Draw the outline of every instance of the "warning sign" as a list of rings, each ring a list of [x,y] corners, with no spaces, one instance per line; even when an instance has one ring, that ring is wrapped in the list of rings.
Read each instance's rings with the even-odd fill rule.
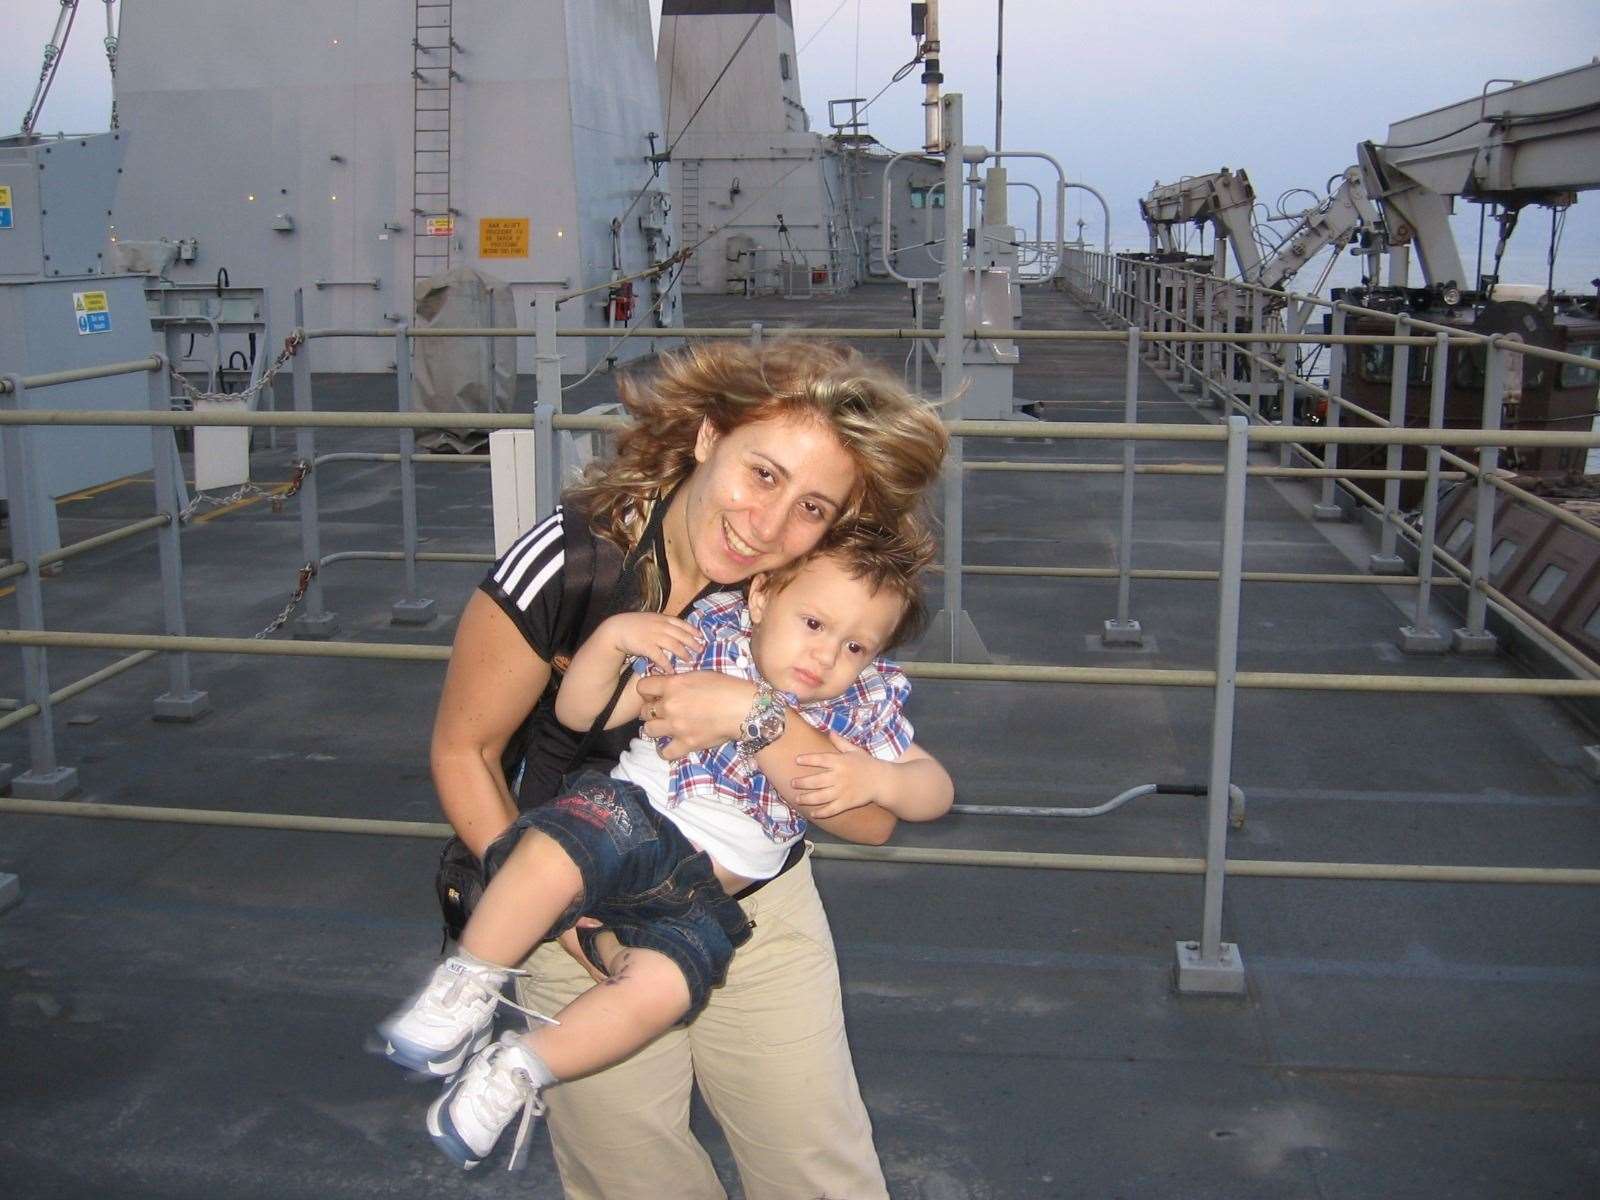
[[[13,209],[12,190],[9,185],[0,185],[0,230],[13,228]]]
[[[478,257],[483,258],[525,258],[529,256],[529,241],[530,219],[525,217],[493,217],[479,219],[479,238]]]
[[[73,292],[73,302],[78,333],[82,335],[87,334],[111,332],[111,323],[106,292],[102,291]]]
[[[430,216],[425,219],[425,236],[451,236],[454,232],[453,216]]]

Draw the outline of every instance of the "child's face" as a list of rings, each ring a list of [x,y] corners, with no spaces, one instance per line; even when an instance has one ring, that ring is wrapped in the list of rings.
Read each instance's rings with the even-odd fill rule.
[[[753,582],[748,603],[753,624],[752,657],[763,678],[780,690],[790,692],[803,702],[834,698],[845,692],[890,638],[904,611],[903,600],[888,587],[872,593],[868,581],[852,579],[833,558],[819,557],[807,563],[782,591],[770,595],[761,578]]]

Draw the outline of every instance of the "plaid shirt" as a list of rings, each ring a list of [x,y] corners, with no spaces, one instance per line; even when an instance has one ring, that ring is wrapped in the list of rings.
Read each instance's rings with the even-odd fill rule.
[[[902,670],[880,658],[868,666],[841,697],[799,704],[791,693],[778,693],[809,724],[822,731],[836,733],[880,759],[895,760],[913,743],[913,729],[901,712],[911,688]],[[733,805],[757,822],[769,839],[779,843],[791,842],[803,832],[807,824],[781,797],[748,757],[739,753],[736,742],[692,752],[673,763],[667,807],[677,807],[688,795]],[[673,659],[677,671],[713,670],[742,679],[761,682],[750,652],[751,623],[743,594],[717,593],[698,602],[686,619],[701,633],[705,643],[694,660]],[[635,659],[635,672],[654,671],[646,659]]]

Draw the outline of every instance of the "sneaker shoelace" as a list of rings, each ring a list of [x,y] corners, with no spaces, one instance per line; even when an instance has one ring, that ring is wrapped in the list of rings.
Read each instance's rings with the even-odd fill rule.
[[[545,1112],[540,1090],[526,1071],[518,1067],[502,1064],[500,1060],[509,1051],[500,1043],[488,1049],[480,1060],[483,1077],[483,1087],[467,1098],[475,1113],[485,1127],[503,1129],[520,1108],[521,1119],[513,1144],[508,1170],[520,1169],[526,1162],[528,1141],[534,1120]]]
[[[438,980],[423,994],[422,1006],[428,1016],[444,1018],[460,1003],[462,990],[471,987],[494,1003],[504,1005],[549,1025],[560,1025],[559,1020],[525,1007],[505,996],[498,985],[487,982],[480,974],[467,970],[452,974],[448,981]],[[530,972],[517,968],[492,968],[510,977],[527,976]],[[466,1002],[470,1004],[475,997],[469,997]]]

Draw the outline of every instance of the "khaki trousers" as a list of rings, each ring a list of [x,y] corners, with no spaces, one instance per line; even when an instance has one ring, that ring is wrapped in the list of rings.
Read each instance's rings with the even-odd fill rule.
[[[888,1200],[869,1120],[857,1086],[843,1023],[840,986],[831,932],[812,876],[809,854],[793,868],[740,903],[755,924],[751,939],[735,952],[725,985],[713,990],[708,1006],[688,1028],[671,1030],[624,1062],[596,1075],[548,1090],[548,1124],[567,1200],[726,1200],[709,1158],[688,1127],[691,1087],[695,1079],[732,1148],[747,1200]],[[517,982],[520,1001],[539,1011],[554,1012],[594,982],[558,945],[540,946],[525,965],[533,974]]]

